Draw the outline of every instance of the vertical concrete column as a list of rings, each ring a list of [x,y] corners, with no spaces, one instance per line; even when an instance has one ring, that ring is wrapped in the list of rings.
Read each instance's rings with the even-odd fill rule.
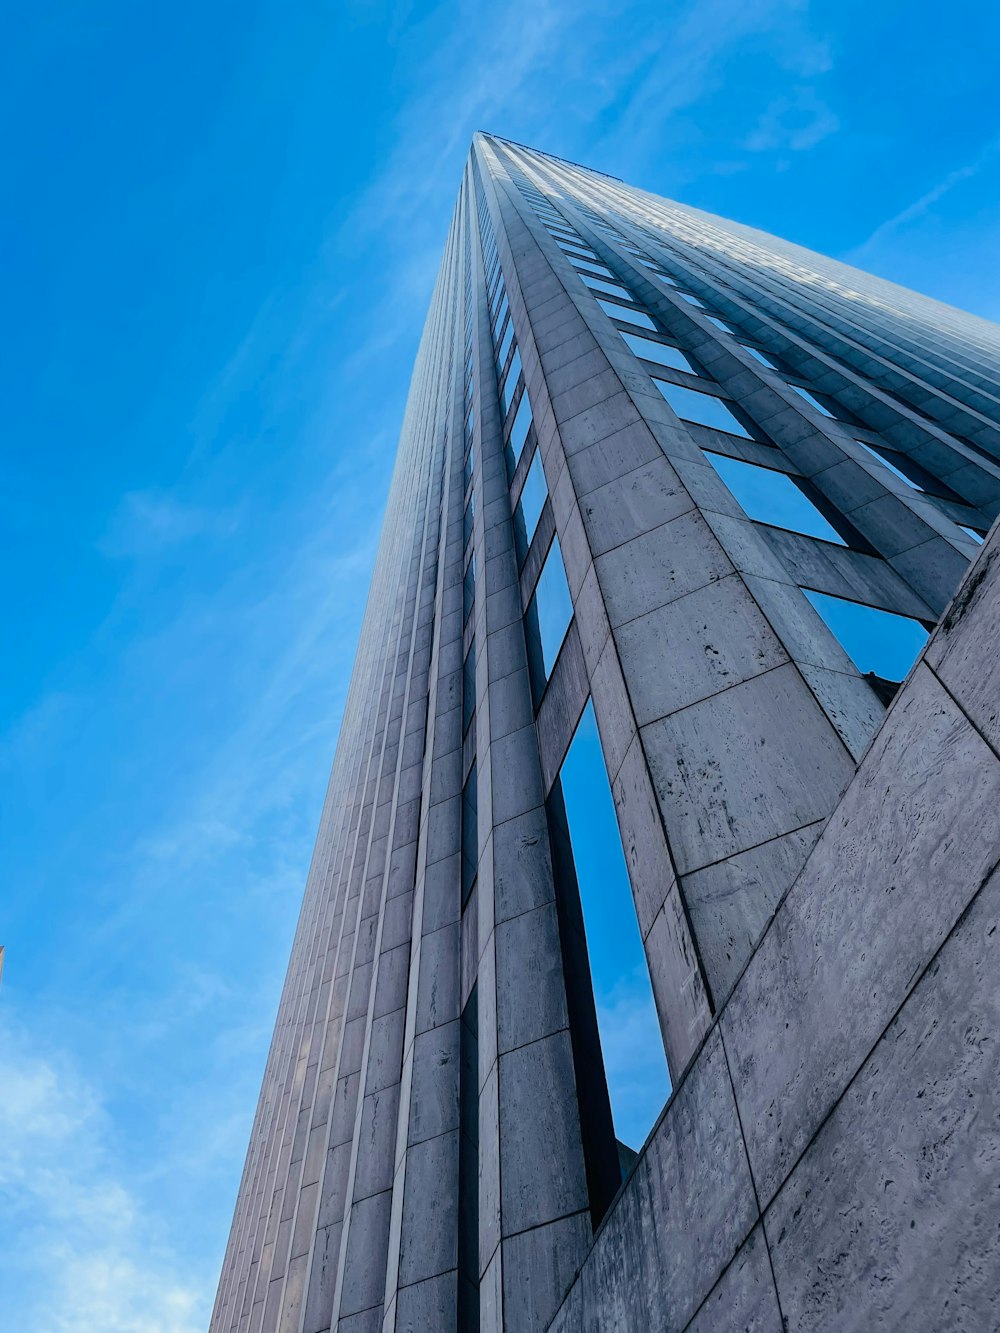
[[[635,870],[633,889],[673,1068],[680,1072],[708,1020],[692,958],[697,952],[716,999],[725,993],[781,894],[796,872],[854,769],[853,758],[701,511],[707,498],[740,514],[703,454],[625,347],[612,324],[533,215],[498,162],[496,202],[516,272],[510,297],[530,390],[537,396],[543,462],[581,635],[594,666],[591,689],[628,858]],[[685,886],[695,874],[711,869],[710,910],[694,918]],[[697,945],[692,950],[682,927],[686,916]]]
[[[475,534],[477,568],[476,645],[479,856],[476,892],[478,911],[480,1305],[482,1330],[543,1330],[591,1241],[591,1222],[547,826],[530,687],[486,293],[480,277],[474,335],[477,391],[479,495]]]
[[[373,954],[358,1105],[354,1125],[346,1197],[352,1200],[342,1239],[338,1288],[340,1327],[350,1326],[350,1317],[366,1313],[366,1323],[381,1324],[393,1175],[393,1155],[399,1103],[409,959],[412,888],[388,898],[389,880],[384,871],[371,880],[374,910],[361,923],[371,922]],[[410,841],[417,833],[425,731],[427,674],[433,603],[422,602],[422,614],[414,623],[409,679],[405,695],[404,727],[396,763],[396,781],[388,806],[389,835]],[[437,577],[435,558],[416,586],[420,590]],[[437,516],[427,537],[436,557]]]
[[[385,1281],[384,1333],[422,1328],[446,1331],[455,1328],[457,1307],[459,1067],[458,1063],[460,868],[463,625],[462,620],[464,389],[461,376],[464,302],[465,229],[458,227],[451,294],[452,322],[448,343],[450,362],[444,431],[446,446],[439,503],[442,513],[438,546],[439,577],[435,589],[435,633],[428,694],[429,725],[422,774],[422,814],[408,958],[409,972],[398,1126],[389,1159],[393,1173],[389,1250]]]

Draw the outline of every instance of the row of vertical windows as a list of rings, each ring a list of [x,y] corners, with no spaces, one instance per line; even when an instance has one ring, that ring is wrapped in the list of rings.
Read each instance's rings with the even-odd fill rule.
[[[596,1073],[603,1063],[615,1138],[640,1146],[668,1097],[669,1085],[660,1030],[609,782],[592,704],[588,701],[547,802],[557,876],[573,881],[562,889],[578,901],[585,937],[583,969],[589,974],[578,982],[592,995],[599,1046]],[[537,705],[555,665],[573,619],[573,605],[558,538],[554,535],[525,615],[529,668]],[[533,207],[596,300],[631,302],[631,294],[533,187],[522,185]],[[523,564],[549,494],[538,448],[523,481],[515,513],[515,538]],[[617,316],[643,321],[642,313],[617,307]],[[511,440],[521,437],[515,423]]]
[[[704,454],[750,519],[841,545],[847,544],[822,509],[828,508],[806,480],[706,450]],[[893,682],[903,677],[926,638],[925,627],[910,618],[804,589],[807,597],[859,668]],[[658,389],[681,419],[752,439],[746,424],[722,397],[653,377]],[[644,360],[687,373],[700,374],[700,367],[677,347],[618,328],[629,349]],[[782,376],[794,390],[822,414],[850,426],[852,418],[833,401],[797,383],[779,361],[744,341],[743,348],[764,366]],[[597,298],[616,323],[625,320],[659,331],[651,316]],[[691,292],[678,291],[680,296],[698,309],[722,332],[735,338],[734,329]],[[858,442],[911,487],[923,489],[917,481],[871,446]],[[982,540],[974,530],[966,529],[974,539]],[[899,456],[904,467],[910,462]]]
[[[588,703],[547,801],[555,869],[564,905],[560,931],[582,930],[583,950],[566,949],[568,998],[577,990],[591,1019],[577,1011],[576,1025],[592,1032],[596,1020],[596,1051],[586,1049],[574,1057],[584,1063],[588,1080],[599,1079],[602,1065],[609,1098],[613,1138],[637,1146],[642,1143],[669,1094],[669,1081],[655,1004],[592,703]],[[524,618],[532,689],[538,706],[575,614],[557,535],[553,536]],[[598,300],[611,297],[629,302],[630,294],[533,187],[521,184],[545,226]],[[520,561],[524,563],[548,496],[540,452],[536,448],[522,485],[514,515],[515,536]],[[515,466],[525,431],[514,418],[507,464]]]
[[[755,478],[755,485],[734,486],[730,477],[723,478],[752,518],[845,545],[843,537],[806,493],[807,484],[749,464],[728,460],[737,468],[749,469],[747,475]],[[681,419],[747,438],[754,438],[746,423],[722,397],[657,378],[654,373],[654,381],[662,395]],[[633,353],[648,361],[693,374],[702,374],[696,362],[675,346],[618,329]],[[790,387],[824,415],[850,425],[847,416],[832,401],[788,380]],[[909,475],[872,447],[858,441],[876,458],[915,489],[925,490],[911,475],[916,469],[911,465]],[[785,375],[780,366],[751,345],[743,343],[744,348],[770,369]],[[643,319],[655,332],[657,327],[651,317],[628,310],[627,320]],[[621,318],[622,308],[599,302],[615,319]],[[733,331],[717,317],[710,316],[712,322],[729,334]],[[974,529],[964,528],[974,540],[981,541],[981,537]],[[905,468],[907,461],[900,455],[900,462]],[[950,494],[943,498],[958,499]],[[939,485],[937,491],[948,490]]]

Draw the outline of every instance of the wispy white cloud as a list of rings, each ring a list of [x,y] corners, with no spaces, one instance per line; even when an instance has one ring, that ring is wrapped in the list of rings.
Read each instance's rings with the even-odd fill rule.
[[[635,973],[621,977],[610,992],[597,997],[597,1003],[602,1049],[617,1135],[631,1147],[640,1147],[666,1101],[669,1091],[669,1081],[659,1024],[644,962]]]
[[[811,149],[839,129],[839,118],[812,87],[803,86],[772,100],[744,142],[744,147],[751,152],[797,153]]]
[[[4,1327],[43,1333],[204,1333],[212,1294],[204,1263],[193,1266],[163,1247],[155,1223],[114,1167],[113,1125],[98,1090],[58,1052],[44,1052],[7,1016],[0,1023],[0,1066],[4,1071],[0,1100],[0,1189],[6,1214],[24,1239],[31,1269],[43,1279],[26,1285],[9,1280],[3,1284]]]
[[[1000,137],[991,140],[972,161],[950,172],[912,203],[879,225],[852,253],[852,259],[856,261],[867,252],[875,249],[894,234],[929,214],[940,201],[958,186],[976,176],[1000,155]]]

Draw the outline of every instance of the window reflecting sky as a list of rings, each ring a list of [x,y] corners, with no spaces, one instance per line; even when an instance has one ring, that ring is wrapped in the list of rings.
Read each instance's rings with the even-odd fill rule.
[[[546,679],[550,675],[573,615],[573,608],[558,540],[554,537],[532,599],[536,608],[543,666]]]
[[[515,349],[507,375],[503,385],[502,394],[502,407],[504,415],[509,409],[521,370],[521,360],[519,351]]]
[[[529,547],[548,494],[540,452],[537,448],[525,478],[519,501],[519,508],[523,519],[525,550]]]
[[[928,637],[928,633],[919,622],[903,616],[866,606],[826,594],[804,589],[806,595],[861,672],[872,672],[890,681],[900,681],[905,677]]]
[[[844,545],[845,541],[792,479],[786,474],[706,451],[706,456],[751,519]]]
[[[622,331],[620,335],[636,356],[666,366],[692,373],[696,373],[682,351],[678,348],[669,344],[658,342]]]
[[[603,1054],[617,1136],[634,1149],[640,1147],[668,1097],[670,1084],[650,981],[592,703],[588,702],[565,760],[560,775],[582,904]]]
[[[643,311],[623,306],[602,298],[598,297],[598,303],[612,319],[626,321],[636,325],[656,331],[656,326],[652,318]]]
[[[532,421],[531,409],[527,389],[521,397],[511,428],[509,443],[514,467],[516,467],[525,443]]]
[[[680,418],[749,438],[749,433],[739,420],[729,409],[724,400],[715,395],[701,392],[661,380],[654,380],[657,388]]]

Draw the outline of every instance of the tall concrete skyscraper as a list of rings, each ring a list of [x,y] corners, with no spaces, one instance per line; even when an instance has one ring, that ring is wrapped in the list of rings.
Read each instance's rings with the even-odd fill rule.
[[[357,661],[223,1266],[211,1333],[424,1333],[526,1331],[996,1330],[1000,1325],[1000,537],[982,543],[1000,506],[1000,329],[788,243],[492,136],[474,138],[416,364]]]

